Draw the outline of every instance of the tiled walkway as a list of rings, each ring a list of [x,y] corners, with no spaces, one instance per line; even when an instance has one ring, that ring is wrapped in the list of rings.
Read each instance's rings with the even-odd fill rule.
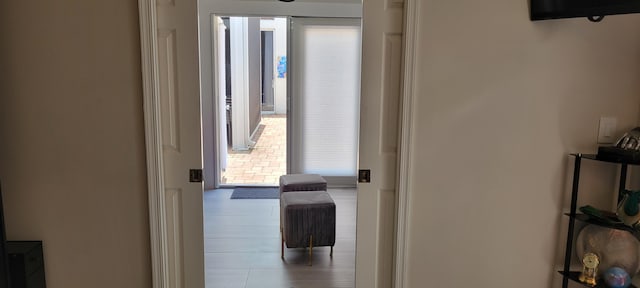
[[[222,184],[246,184],[277,185],[279,176],[286,174],[286,115],[263,115],[262,121],[254,138],[257,142],[254,148],[248,151],[235,151],[229,149],[227,164],[227,169],[222,174]]]

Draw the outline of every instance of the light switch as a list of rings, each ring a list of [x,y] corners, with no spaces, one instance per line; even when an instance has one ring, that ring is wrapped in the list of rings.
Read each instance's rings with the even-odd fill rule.
[[[616,130],[617,120],[615,117],[601,117],[599,125],[598,140],[598,144],[610,144],[614,143]]]

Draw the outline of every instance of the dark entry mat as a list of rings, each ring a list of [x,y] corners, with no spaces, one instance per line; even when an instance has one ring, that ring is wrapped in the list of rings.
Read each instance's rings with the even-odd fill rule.
[[[279,199],[279,188],[269,187],[264,188],[262,187],[257,188],[253,187],[239,187],[235,188],[230,198],[231,199]]]

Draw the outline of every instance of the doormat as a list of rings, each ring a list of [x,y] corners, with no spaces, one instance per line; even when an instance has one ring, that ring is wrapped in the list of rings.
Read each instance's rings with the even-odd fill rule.
[[[279,199],[279,188],[275,187],[262,187],[258,188],[252,187],[238,187],[234,189],[230,199]]]

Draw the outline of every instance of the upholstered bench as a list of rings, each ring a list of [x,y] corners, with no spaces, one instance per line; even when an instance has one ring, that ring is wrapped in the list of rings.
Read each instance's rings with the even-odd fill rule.
[[[281,193],[280,198],[281,228],[281,256],[284,260],[284,246],[286,243],[287,248],[304,248],[309,247],[309,265],[312,265],[313,247],[324,246],[331,246],[330,256],[332,256],[336,237],[336,207],[334,202],[330,195],[325,191],[295,191],[298,193]]]
[[[280,188],[280,193],[286,192],[299,191],[327,191],[327,183],[325,179],[320,175],[316,174],[290,174],[280,176],[279,180]]]

